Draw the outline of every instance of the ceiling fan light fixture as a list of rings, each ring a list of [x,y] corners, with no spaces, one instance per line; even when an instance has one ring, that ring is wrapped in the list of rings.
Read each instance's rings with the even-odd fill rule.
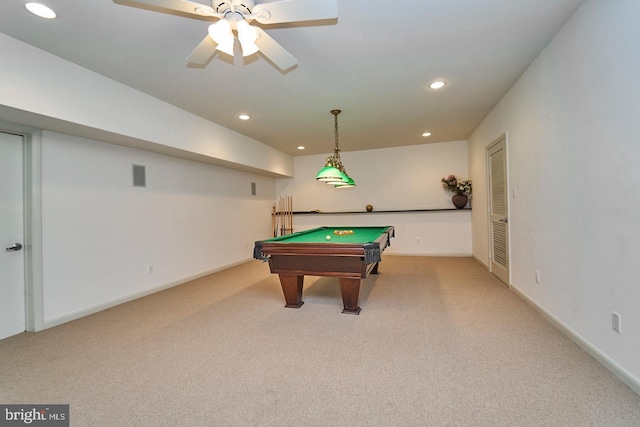
[[[234,38],[230,23],[226,19],[222,19],[217,22],[209,26],[208,32],[210,36],[217,44],[217,50],[218,50],[232,56],[234,55],[233,49],[234,47]]]
[[[239,20],[236,25],[238,34],[238,39],[241,45],[243,54],[245,57],[253,54],[259,51],[259,49],[255,42],[258,38],[258,34],[257,30],[253,27],[245,20]]]
[[[333,20],[338,17],[337,0],[184,0],[111,0],[118,4],[207,21],[218,20],[218,22],[209,22],[209,31],[186,59],[188,64],[205,67],[218,51],[234,56],[235,50],[235,37],[239,38],[240,49],[243,56],[248,56],[258,52],[273,65],[283,71],[287,71],[297,65],[297,59],[259,26],[253,26],[254,21],[272,28],[271,24],[282,24],[309,21]],[[324,22],[317,25],[325,25],[331,22]],[[54,2],[54,0],[40,0],[46,2]],[[24,0],[24,4],[32,0]]]

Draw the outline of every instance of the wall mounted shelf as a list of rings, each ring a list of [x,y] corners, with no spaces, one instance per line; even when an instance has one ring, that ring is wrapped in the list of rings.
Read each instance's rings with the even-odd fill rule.
[[[315,215],[350,214],[365,214],[388,213],[405,213],[428,212],[438,212],[461,211],[469,211],[472,209],[470,208],[459,209],[455,208],[437,208],[433,209],[408,209],[386,210],[374,210],[369,212],[365,210],[359,211],[317,211],[319,210],[311,211],[295,211],[291,213],[294,215]]]

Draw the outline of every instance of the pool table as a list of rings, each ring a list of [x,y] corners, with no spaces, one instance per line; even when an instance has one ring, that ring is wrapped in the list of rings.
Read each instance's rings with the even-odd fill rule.
[[[361,283],[370,273],[376,274],[382,253],[390,244],[390,240],[394,235],[394,226],[373,226],[369,227],[321,227],[256,242],[254,249],[254,258],[269,262],[271,273],[278,274],[286,303],[285,307],[298,308],[303,305],[302,296],[304,275],[338,277],[344,306],[342,313],[351,314],[359,314],[362,309],[358,306]]]

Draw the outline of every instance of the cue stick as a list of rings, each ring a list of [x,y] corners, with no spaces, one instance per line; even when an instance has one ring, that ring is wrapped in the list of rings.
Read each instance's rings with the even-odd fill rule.
[[[280,234],[281,236],[284,235],[284,224],[282,214],[284,207],[284,202],[282,196],[280,199],[280,210],[279,208],[280,214]]]
[[[292,218],[291,214],[292,210],[292,199],[290,195],[289,198],[289,234],[293,233],[292,232]]]
[[[293,201],[292,196],[289,196],[289,225],[290,229],[289,230],[291,235],[293,232]]]
[[[272,237],[276,237],[277,236],[276,225],[276,206],[275,203],[272,207]]]
[[[288,196],[288,215],[287,213],[288,219],[288,234],[291,234],[292,232],[292,220],[291,216],[292,206],[291,196]]]

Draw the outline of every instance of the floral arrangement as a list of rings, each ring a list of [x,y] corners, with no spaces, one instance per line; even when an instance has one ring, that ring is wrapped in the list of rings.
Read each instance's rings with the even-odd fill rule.
[[[451,192],[458,194],[466,194],[470,196],[472,192],[472,185],[471,180],[462,180],[458,179],[455,175],[450,175],[446,178],[442,178],[441,181],[444,189]]]

